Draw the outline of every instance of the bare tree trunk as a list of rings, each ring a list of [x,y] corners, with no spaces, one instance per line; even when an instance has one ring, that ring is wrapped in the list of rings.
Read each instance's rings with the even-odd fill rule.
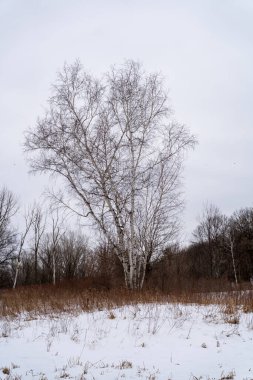
[[[141,277],[140,284],[140,289],[142,289],[144,284],[145,277],[146,271],[147,262],[146,259],[144,263],[143,262],[142,275],[140,270]],[[141,271],[141,268],[140,269]]]
[[[41,208],[37,205],[35,204],[33,208],[34,212],[34,218],[32,226],[33,230],[33,237],[34,263],[34,278],[36,284],[38,281],[38,259],[41,240],[45,230],[45,224],[46,222],[43,216]]]
[[[17,262],[15,270],[15,274],[13,284],[13,289],[15,289],[17,282],[19,270],[21,266],[22,261],[22,257],[23,249],[26,239],[34,219],[34,209],[33,209],[29,211],[28,211],[25,217],[25,224],[26,224],[24,233],[21,235],[20,240],[18,253],[17,258]]]
[[[59,217],[58,210],[55,217],[52,217],[52,252],[53,278],[52,277],[53,285],[57,284],[56,283],[56,255],[57,251],[59,248],[59,243],[62,233],[61,228],[63,223],[62,220],[59,219]]]
[[[53,249],[52,256],[53,273],[53,285],[57,284],[56,283],[56,271],[55,256],[55,249]]]
[[[13,285],[13,289],[17,288],[16,287],[18,275],[20,266],[21,266],[21,261],[18,261],[16,265],[15,275]]]
[[[233,267],[234,275],[236,286],[238,285],[238,281],[236,269],[235,263],[234,250],[234,242],[232,238],[230,236],[230,250],[232,259],[232,263]]]

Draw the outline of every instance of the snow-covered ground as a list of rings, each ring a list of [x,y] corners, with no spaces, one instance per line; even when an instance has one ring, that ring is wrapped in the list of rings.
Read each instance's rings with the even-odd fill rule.
[[[222,312],[221,307],[217,306],[176,305],[170,304],[162,305],[152,304],[148,305],[128,306],[108,311],[100,311],[75,315],[40,316],[35,319],[30,316],[23,315],[16,319],[0,320],[0,379],[16,380],[21,379],[37,379],[42,380],[61,379],[149,379],[176,380],[201,379],[205,380],[224,379],[253,380],[253,313],[245,314],[239,311],[233,316]]]

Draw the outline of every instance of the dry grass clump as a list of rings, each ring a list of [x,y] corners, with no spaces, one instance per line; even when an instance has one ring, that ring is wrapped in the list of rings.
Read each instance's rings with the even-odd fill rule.
[[[3,369],[2,367],[2,373],[6,375],[9,375],[10,373],[10,369],[8,367],[4,367]]]
[[[41,314],[56,314],[61,312],[74,313],[78,313],[82,311],[90,312],[96,310],[111,310],[115,307],[127,305],[154,303],[172,303],[193,304],[206,305],[217,304],[222,306],[224,315],[231,316],[237,315],[239,309],[246,312],[253,312],[253,290],[243,290],[220,292],[196,292],[190,291],[167,293],[155,290],[129,291],[123,288],[108,289],[87,287],[85,283],[79,282],[58,283],[56,286],[50,285],[23,286],[15,289],[0,290],[0,316],[15,316],[24,313],[30,314],[26,317],[34,317]],[[109,312],[108,317],[112,319],[113,312]]]
[[[235,303],[233,299],[230,299],[224,306],[222,309],[222,312],[224,316],[224,321],[225,323],[234,324],[234,325],[239,324],[240,320],[239,307],[237,303]]]
[[[108,319],[115,319],[116,317],[112,310],[110,310],[108,314]]]
[[[222,373],[220,380],[230,380],[234,379],[235,375],[236,375],[234,370],[231,371],[227,374],[223,375]]]
[[[230,315],[224,318],[224,322],[230,324],[235,324],[233,325],[239,324],[240,320],[240,316],[237,314],[233,314],[235,315]]]
[[[236,302],[235,303],[233,298],[232,298],[228,300],[228,303],[227,301],[224,307],[223,312],[223,313],[227,315],[233,315],[237,313],[238,311],[238,306]]]
[[[117,368],[122,369],[129,369],[133,367],[132,363],[129,361],[125,360],[121,362]]]

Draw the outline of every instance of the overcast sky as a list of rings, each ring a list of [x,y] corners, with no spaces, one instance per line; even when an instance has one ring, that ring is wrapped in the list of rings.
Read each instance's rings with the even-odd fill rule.
[[[253,175],[252,171],[253,145],[253,0],[174,0],[114,0],[67,0],[0,0],[0,186],[5,185],[17,195],[24,206],[41,196],[48,181],[46,177],[29,175],[22,148],[24,130],[34,125],[37,117],[42,114],[50,93],[50,85],[65,62],[71,63],[78,57],[87,70],[98,75],[109,69],[110,65],[120,63],[129,58],[142,62],[147,71],[158,71],[163,74],[170,89],[170,99],[177,121],[186,124],[198,138],[199,143],[194,152],[190,153],[185,166],[184,187],[186,204],[183,223],[185,229],[184,240],[188,240],[205,202],[212,202],[228,215],[238,208],[253,206]]]

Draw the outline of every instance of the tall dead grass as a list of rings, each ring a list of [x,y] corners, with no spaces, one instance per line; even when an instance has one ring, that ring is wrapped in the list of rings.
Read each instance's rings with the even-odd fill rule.
[[[253,312],[253,290],[238,290],[218,292],[194,291],[189,291],[165,293],[154,290],[130,291],[123,288],[107,289],[99,289],[88,287],[84,282],[68,282],[55,285],[37,285],[20,287],[15,289],[0,290],[0,317],[14,317],[22,313],[26,313],[33,315],[67,313],[80,313],[81,311],[90,312],[96,310],[110,309],[121,306],[134,304],[161,303],[173,303],[192,304],[207,305],[216,304],[223,305],[227,311],[232,311],[240,307],[245,312]]]

